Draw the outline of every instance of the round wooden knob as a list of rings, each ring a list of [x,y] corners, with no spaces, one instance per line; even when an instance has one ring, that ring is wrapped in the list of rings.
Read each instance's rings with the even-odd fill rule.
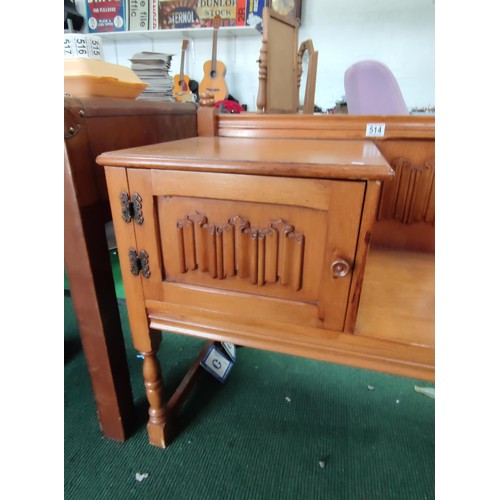
[[[336,259],[331,265],[331,270],[333,278],[341,278],[346,276],[350,271],[350,265],[346,260],[342,259]]]

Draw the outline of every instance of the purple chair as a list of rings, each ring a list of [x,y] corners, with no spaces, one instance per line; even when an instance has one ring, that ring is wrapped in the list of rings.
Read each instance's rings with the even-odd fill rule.
[[[366,60],[355,63],[346,70],[344,77],[344,85],[348,110],[348,114],[359,115],[408,115],[409,112],[396,79],[390,69],[384,64],[378,61],[370,60]]]

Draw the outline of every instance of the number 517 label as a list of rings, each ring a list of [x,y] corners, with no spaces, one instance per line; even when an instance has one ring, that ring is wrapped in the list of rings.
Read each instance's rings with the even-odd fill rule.
[[[385,133],[385,123],[368,123],[366,129],[366,136],[369,137],[383,137]]]

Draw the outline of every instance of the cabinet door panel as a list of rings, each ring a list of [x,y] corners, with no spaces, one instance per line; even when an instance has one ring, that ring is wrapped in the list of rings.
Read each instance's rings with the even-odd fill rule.
[[[365,184],[361,182],[266,177],[228,174],[205,174],[193,172],[153,171],[150,191],[144,204],[145,209],[153,208],[157,226],[141,227],[138,236],[150,245],[154,264],[162,268],[155,274],[163,279],[163,292],[160,298],[156,283],[143,280],[146,299],[183,303],[186,299],[190,306],[233,314],[242,321],[256,313],[263,319],[293,323],[298,321],[339,330],[343,328],[351,277],[351,273],[340,279],[333,278],[330,269],[334,258],[341,258],[354,263]],[[293,310],[302,311],[294,318]]]
[[[314,256],[324,252],[327,212],[310,209],[278,205],[195,198],[171,197],[158,197],[158,211],[166,277],[168,281],[201,285],[212,287],[307,301],[317,301],[322,269],[314,263]],[[194,250],[188,246],[185,235],[180,236],[178,225],[187,218],[195,221],[182,231],[193,235]],[[190,253],[195,255],[196,269],[190,269],[188,257]],[[214,263],[222,252],[222,272],[221,274]],[[263,279],[259,277],[259,262],[263,263]],[[223,238],[221,253],[217,245],[217,238]],[[297,239],[301,234],[303,238],[302,253]],[[283,277],[285,270],[290,274],[288,281],[284,282]],[[214,226],[223,231],[211,230]],[[184,252],[185,265],[181,264]]]

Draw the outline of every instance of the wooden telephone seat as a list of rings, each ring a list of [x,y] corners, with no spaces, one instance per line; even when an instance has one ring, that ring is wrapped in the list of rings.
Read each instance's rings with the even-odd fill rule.
[[[367,117],[349,117],[265,114],[217,115],[212,108],[198,109],[198,136],[181,141],[104,153],[96,159],[105,169],[126,295],[134,346],[144,357],[143,373],[149,407],[148,433],[151,445],[166,447],[176,433],[176,416],[201,370],[200,361],[214,340],[421,379],[434,381],[434,255],[373,248],[367,254],[378,209],[381,182],[398,175],[398,163],[384,158],[376,145],[363,137]],[[157,353],[163,331],[207,338],[207,344],[173,394],[165,397]],[[383,117],[387,123],[385,144],[411,136],[420,152],[423,137],[433,144],[434,122],[416,117]],[[141,196],[141,218],[123,221],[122,194]],[[275,223],[290,222],[286,241],[271,231],[260,230],[271,212],[278,213]],[[235,230],[230,215],[242,212],[246,218]],[[421,204],[406,204],[413,218],[419,218]],[[430,197],[425,212],[430,217]]]

